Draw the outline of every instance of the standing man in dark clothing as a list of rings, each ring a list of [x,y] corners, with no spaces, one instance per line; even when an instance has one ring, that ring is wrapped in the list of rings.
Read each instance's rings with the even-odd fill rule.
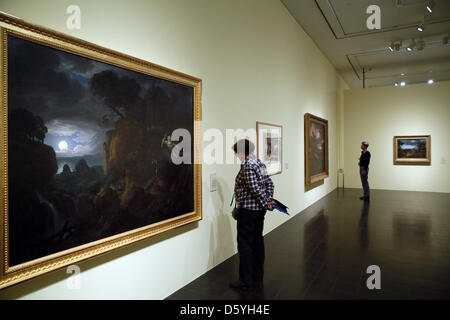
[[[234,191],[238,210],[237,217],[237,236],[239,260],[239,280],[229,284],[231,288],[245,290],[262,285],[264,271],[263,268],[265,258],[265,254],[263,233],[264,217],[267,209],[273,210],[273,201],[274,185],[270,177],[267,173],[266,167],[253,153],[255,147],[248,139],[243,139],[234,144],[233,149],[236,155],[241,161],[241,168],[235,180],[235,186]]]
[[[360,159],[358,165],[359,163],[360,169],[360,174],[362,185],[364,192],[364,193],[363,197],[360,197],[361,200],[365,200],[369,201],[370,199],[370,190],[368,180],[369,166],[371,155],[369,151],[367,149],[369,145],[369,143],[365,141],[364,140],[361,144],[361,148],[362,150]]]

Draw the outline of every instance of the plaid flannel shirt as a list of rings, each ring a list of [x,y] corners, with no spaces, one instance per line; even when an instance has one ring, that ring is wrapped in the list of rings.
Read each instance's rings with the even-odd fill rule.
[[[250,210],[264,210],[268,208],[268,202],[272,201],[274,190],[274,185],[271,178],[267,173],[266,167],[258,158],[253,155],[249,155],[241,164],[241,168],[235,180],[235,189],[234,189],[236,200],[237,208],[244,208]]]

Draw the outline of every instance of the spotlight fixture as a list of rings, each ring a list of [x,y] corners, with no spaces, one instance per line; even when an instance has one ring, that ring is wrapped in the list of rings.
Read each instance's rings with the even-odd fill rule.
[[[423,22],[419,24],[417,28],[417,29],[419,32],[423,32],[425,29],[425,25]]]
[[[387,48],[392,52],[394,51],[394,44],[392,41],[387,44]]]
[[[398,82],[394,82],[394,86],[396,86],[396,87],[400,84]]]
[[[394,41],[396,42],[391,42],[391,45],[395,51],[400,51],[402,45],[402,41]],[[389,49],[392,51],[390,48]]]
[[[404,82],[403,80],[401,83],[400,81],[400,86],[405,86],[406,84],[405,80]]]
[[[434,0],[427,0],[426,5],[426,10],[431,14],[432,14],[434,6],[435,6]]]
[[[415,46],[416,45],[414,40],[411,40],[410,44],[406,47],[406,50],[409,52],[411,52]]]
[[[434,80],[432,79],[430,79],[426,82],[429,84],[433,84],[434,82]]]

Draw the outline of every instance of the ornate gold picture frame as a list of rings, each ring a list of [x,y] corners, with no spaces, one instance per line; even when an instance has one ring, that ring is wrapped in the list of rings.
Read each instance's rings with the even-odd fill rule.
[[[328,164],[328,121],[308,113],[304,115],[305,134],[305,184],[310,185],[316,182],[323,180],[328,177],[329,173]]]
[[[1,74],[0,148],[1,152],[0,233],[0,289],[77,262],[202,219],[202,204],[200,146],[201,97],[202,83],[200,79],[178,72],[4,15],[0,13]],[[173,136],[176,129],[182,129],[192,140],[178,139]],[[190,161],[173,162],[173,155],[186,159],[188,153]]]
[[[431,165],[431,135],[423,135],[421,136],[394,136],[393,141],[393,145],[394,165]]]

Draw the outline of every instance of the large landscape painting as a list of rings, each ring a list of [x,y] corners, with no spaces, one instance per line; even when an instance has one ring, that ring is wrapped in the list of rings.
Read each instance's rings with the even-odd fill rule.
[[[178,142],[171,140],[174,129],[183,128],[194,138],[195,92],[192,86],[131,70],[58,49],[14,35],[8,34],[6,39],[8,47],[7,56],[3,58],[8,71],[7,86],[7,105],[2,106],[7,119],[7,180],[8,184],[7,211],[7,237],[4,246],[8,268],[127,232],[151,225],[163,222],[195,212],[195,167],[193,163],[173,164],[171,155]],[[179,151],[193,154],[194,143],[192,149]]]

